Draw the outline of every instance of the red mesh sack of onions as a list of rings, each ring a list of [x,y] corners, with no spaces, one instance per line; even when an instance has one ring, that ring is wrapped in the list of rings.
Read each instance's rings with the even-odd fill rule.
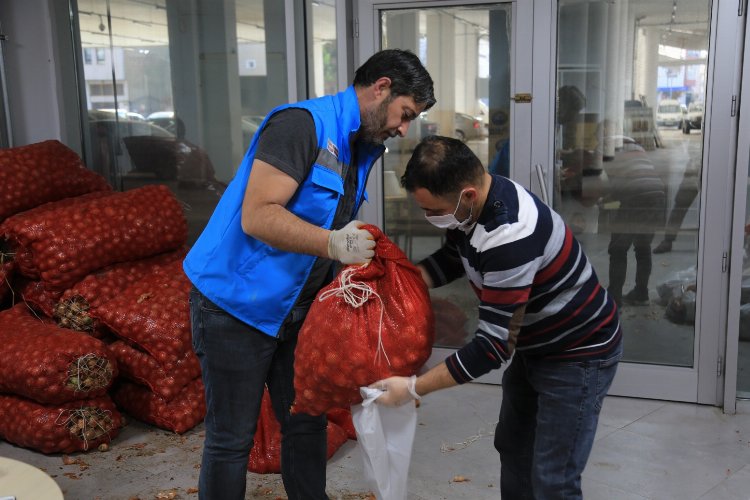
[[[0,221],[10,216],[48,202],[81,195],[90,192],[111,190],[105,179],[100,175],[86,168],[77,154],[56,139],[14,148],[0,149]]]
[[[181,262],[178,261],[166,266],[163,273],[147,276],[127,288],[116,297],[93,310],[92,315],[104,324],[119,337],[135,344],[155,358],[157,362],[167,370],[171,370],[187,351],[192,351],[189,304],[189,292],[192,285],[183,272]]]
[[[248,468],[250,472],[262,474],[281,472],[281,428],[272,407],[270,396],[266,387],[264,392],[259,416],[254,437],[254,443],[249,457]],[[327,458],[330,459],[335,453],[348,439],[347,432],[329,418],[327,429]],[[351,412],[349,419],[351,423]]]
[[[143,259],[115,264],[94,272],[61,294],[52,306],[51,311],[47,313],[48,303],[43,311],[54,318],[60,326],[89,333],[96,337],[103,337],[103,329],[91,314],[95,309],[121,293],[129,286],[146,276],[164,272],[167,266],[184,259],[187,251],[183,248]],[[35,295],[31,301],[38,300]],[[52,294],[47,293],[47,299]]]
[[[180,204],[167,187],[160,185],[150,185],[133,190],[54,209],[35,216],[32,224],[20,224],[12,219],[23,214],[12,217],[0,225],[0,230],[15,250],[20,272],[29,277],[39,277],[49,290],[65,290],[93,271],[114,263],[136,260],[179,248],[185,244],[187,237],[187,224]],[[19,253],[31,258],[18,259]]]
[[[192,381],[181,390],[177,396],[170,401],[166,401],[145,387],[131,382],[121,381],[113,392],[112,397],[119,408],[133,417],[161,428],[181,434],[191,429],[200,423],[205,416],[206,411],[204,389],[201,379],[197,378]]]
[[[4,300],[11,290],[11,280],[15,266],[15,262],[8,257],[6,258],[4,254],[0,250],[0,301]]]
[[[129,345],[122,341],[116,341],[108,346],[117,362],[119,372],[121,376],[146,386],[167,402],[172,400],[187,384],[201,375],[201,368],[197,357],[192,350],[188,351],[169,370],[165,370],[152,356]]]
[[[122,424],[122,417],[108,396],[98,398],[55,405],[44,405],[16,396],[0,393],[0,436],[9,442],[46,453],[69,453],[94,449],[102,443],[108,443],[118,434]]]
[[[0,226],[0,234],[4,239],[0,244],[4,249],[4,258],[15,261],[19,269],[28,277],[38,279],[39,275],[34,266],[34,256],[30,249],[9,240],[10,235],[23,232],[30,228],[40,228],[46,220],[50,218],[50,214],[63,208],[84,205],[92,201],[113,195],[112,191],[101,191],[85,194],[77,197],[65,199],[44,204],[15,215],[5,220]]]
[[[14,289],[20,296],[26,304],[34,308],[35,311],[39,311],[47,317],[53,318],[54,307],[63,292],[47,290],[42,282],[38,280],[33,280],[23,277],[16,280]]]
[[[46,404],[53,404],[96,397],[105,394],[117,373],[115,361],[104,343],[87,335],[44,323],[30,314],[23,303],[0,313],[0,370],[0,392],[12,393]]]
[[[319,292],[301,328],[295,353],[295,387],[296,397],[292,412],[319,415],[334,407],[347,407],[362,401],[358,388],[386,377],[396,375],[409,376],[417,372],[430,356],[434,335],[434,322],[429,293],[419,271],[399,248],[375,226],[364,226],[376,239],[375,256],[368,266],[346,266],[333,281]]]

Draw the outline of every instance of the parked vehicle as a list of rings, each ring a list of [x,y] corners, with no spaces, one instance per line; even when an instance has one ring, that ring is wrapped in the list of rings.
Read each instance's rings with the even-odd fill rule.
[[[101,113],[89,112],[89,123],[93,145],[93,167],[110,179],[117,171],[119,175],[133,173],[151,173],[159,181],[177,180],[181,185],[204,186],[210,184],[219,185],[214,176],[214,168],[209,157],[202,148],[148,121],[125,119],[114,119],[113,115],[106,119],[101,119]]]
[[[657,126],[668,127],[673,127],[680,128],[683,120],[683,112],[686,111],[685,107],[679,101],[671,99],[662,99],[659,103],[656,113],[656,118]]]
[[[481,119],[467,114],[456,112],[454,119],[454,125],[455,137],[464,142],[473,139],[481,139],[488,136],[488,127]]]
[[[160,111],[149,114],[146,119],[150,123],[157,125],[174,135],[178,135],[176,119],[173,111]]]
[[[692,129],[701,129],[704,111],[704,105],[700,102],[693,102],[688,107],[687,112],[684,116],[681,125],[683,134],[689,134]]]

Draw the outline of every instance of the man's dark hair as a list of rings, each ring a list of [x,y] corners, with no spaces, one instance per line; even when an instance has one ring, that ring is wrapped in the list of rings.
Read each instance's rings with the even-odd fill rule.
[[[434,95],[433,82],[428,72],[415,54],[407,50],[395,49],[388,49],[377,52],[356,70],[353,85],[360,87],[369,86],[382,77],[388,77],[391,81],[390,89],[392,98],[399,96],[409,96],[413,98],[416,104],[425,104],[425,110],[431,108],[436,102]]]
[[[426,189],[434,196],[443,196],[458,192],[468,184],[482,185],[485,170],[481,162],[466,144],[457,139],[439,136],[428,136],[417,145],[401,179],[402,186],[409,192],[413,192],[419,187]]]

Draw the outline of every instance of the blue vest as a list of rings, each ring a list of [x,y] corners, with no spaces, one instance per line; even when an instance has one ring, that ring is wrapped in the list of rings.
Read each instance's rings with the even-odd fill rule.
[[[236,174],[224,193],[206,227],[188,254],[183,265],[185,273],[198,290],[210,300],[238,319],[271,336],[276,336],[285,319],[295,304],[317,257],[278,250],[244,233],[241,226],[241,210],[247,183],[254,159],[259,133],[256,133]],[[350,87],[338,94],[278,107],[269,114],[259,129],[260,132],[271,115],[283,109],[294,107],[308,110],[314,119],[318,145],[318,155],[307,177],[285,207],[301,219],[323,228],[330,229],[340,199],[344,192],[344,180],[352,159],[353,138],[360,126],[360,114],[358,100],[354,88]],[[358,177],[355,214],[366,199],[365,186],[368,175],[375,162],[383,153],[384,147],[359,142],[355,164],[350,166],[358,169]]]

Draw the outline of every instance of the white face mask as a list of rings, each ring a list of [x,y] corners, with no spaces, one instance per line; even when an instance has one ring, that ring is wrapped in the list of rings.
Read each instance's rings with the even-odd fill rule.
[[[458,220],[455,215],[460,205],[461,198],[465,190],[462,190],[459,196],[457,205],[453,213],[439,216],[429,216],[425,214],[425,218],[434,226],[443,229],[459,229],[465,232],[469,232],[474,227],[475,223],[472,223],[473,203],[472,203],[469,216],[463,221]]]

